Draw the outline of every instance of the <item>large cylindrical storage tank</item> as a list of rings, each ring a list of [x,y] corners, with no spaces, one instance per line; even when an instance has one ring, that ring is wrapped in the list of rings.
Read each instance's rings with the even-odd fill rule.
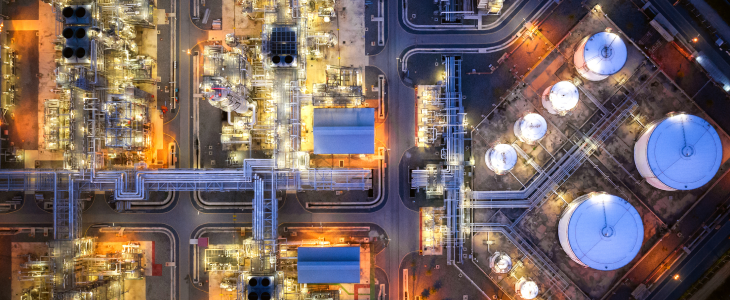
[[[542,96],[542,104],[545,109],[552,114],[556,114],[561,116],[565,116],[570,111],[575,108],[579,101],[579,93],[577,88],[571,81],[561,81],[545,89]]]
[[[533,281],[522,277],[515,283],[515,290],[518,295],[523,299],[532,299],[536,298],[539,292],[539,286]]]
[[[498,175],[503,175],[509,172],[516,165],[517,159],[517,154],[515,149],[511,145],[507,144],[499,144],[486,151],[485,155],[485,162],[488,168],[493,171]]]
[[[614,270],[624,266],[633,260],[638,253],[643,241],[644,229],[641,217],[632,205],[620,197],[602,192],[594,192],[580,197],[569,204],[561,217],[558,226],[559,239],[563,249],[572,260],[583,266],[603,271]]]
[[[648,125],[636,143],[634,149],[635,164],[639,172],[652,186],[667,191],[696,189],[706,184],[715,176],[721,164],[722,156],[722,144],[718,134],[712,125],[700,117],[683,113],[673,113]]]
[[[535,113],[529,113],[517,120],[514,126],[514,134],[523,142],[529,145],[533,145],[540,141],[546,135],[547,131],[547,123],[545,119],[540,115]]]
[[[627,58],[627,48],[624,42],[619,35],[609,32],[599,32],[582,40],[578,46],[574,55],[574,63],[581,76],[592,81],[600,81],[618,72],[625,65]]]

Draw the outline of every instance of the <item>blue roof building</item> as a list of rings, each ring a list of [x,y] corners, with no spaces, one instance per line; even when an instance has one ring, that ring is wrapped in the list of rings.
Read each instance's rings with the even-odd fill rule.
[[[314,284],[321,283],[360,283],[360,247],[298,247],[298,260],[297,264],[298,272],[298,283],[304,283]]]
[[[313,116],[313,128],[314,154],[374,154],[374,138],[375,134],[374,125],[374,108],[323,108],[321,109],[314,109]]]

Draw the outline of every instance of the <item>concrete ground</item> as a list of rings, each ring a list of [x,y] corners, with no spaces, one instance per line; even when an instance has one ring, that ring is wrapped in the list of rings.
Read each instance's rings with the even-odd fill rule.
[[[470,278],[466,276],[455,267],[447,265],[445,256],[419,256],[415,251],[403,257],[400,263],[399,274],[398,278],[400,287],[400,294],[396,296],[399,299],[406,299],[404,292],[408,292],[407,299],[415,299],[419,296],[423,299],[482,299],[484,298],[479,289],[484,289],[484,292],[493,299],[507,299],[502,292],[497,289],[491,289],[492,285],[481,284],[489,279],[483,276],[473,276]],[[492,297],[497,294],[499,297]],[[460,268],[464,267],[459,265]]]
[[[566,203],[556,197],[551,197],[540,207],[527,214],[523,222],[518,225],[521,231],[525,233],[537,246],[542,251],[573,281],[587,294],[591,297],[601,297],[613,283],[630,268],[632,263],[620,269],[612,271],[601,271],[585,268],[575,263],[566,255],[558,241],[557,228],[560,215],[564,209]],[[561,189],[561,193],[567,202],[592,191],[602,191],[621,196],[623,192],[613,188],[609,182],[602,179],[599,172],[591,166],[586,164],[581,167]],[[658,240],[657,233],[660,227],[659,220],[655,218],[634,199],[627,199],[639,212],[644,222],[644,241],[640,253],[637,258],[647,251]]]
[[[151,261],[155,264],[162,264],[162,270],[161,276],[146,276],[144,279],[144,286],[137,286],[137,288],[142,288],[144,291],[136,291],[135,294],[142,295],[148,299],[161,299],[169,297],[171,280],[171,276],[170,267],[164,265],[170,260],[171,248],[169,238],[162,233],[144,233],[132,232],[132,229],[125,231],[123,235],[119,236],[117,232],[100,232],[98,228],[92,228],[85,233],[89,236],[93,236],[97,237],[97,243],[103,245],[106,243],[125,243],[132,241],[149,242],[148,245],[154,245],[154,250],[150,257]],[[125,283],[125,290],[131,289]],[[143,224],[135,225],[133,226],[144,226]],[[143,299],[141,297],[136,299]]]
[[[24,194],[21,192],[2,192],[0,195],[0,213],[8,213],[13,212],[20,209],[25,203],[24,198]]]
[[[0,293],[0,299],[19,299],[19,295],[20,291],[12,289],[19,286],[16,278],[17,274],[12,271],[18,267],[13,263],[18,261],[17,255],[22,255],[30,253],[34,253],[42,255],[48,253],[38,246],[43,245],[53,237],[43,236],[42,233],[34,236],[29,236],[28,234],[6,235],[0,236],[0,256],[4,258],[0,260]],[[27,247],[21,248],[20,245],[26,245]],[[29,246],[36,245],[33,247]]]
[[[381,15],[384,19],[387,14],[387,6],[384,1],[381,10],[378,0],[368,0],[365,4],[365,9],[363,14],[365,30],[365,54],[370,56],[375,55],[381,52],[387,43],[388,33],[388,22],[383,21],[382,30],[382,45],[380,45],[380,34],[378,31],[378,22],[375,18]]]
[[[562,0],[559,6],[558,4],[551,13],[551,16],[543,21],[538,28],[542,35],[546,38],[553,44],[557,44],[564,38],[566,33],[576,25],[585,15],[589,11],[581,5],[583,1],[575,0]]]
[[[362,17],[366,9],[361,1],[347,0],[345,1],[337,1],[335,7],[337,16],[329,22],[324,22],[322,18],[315,18],[312,22],[308,23],[308,33],[311,34],[333,32],[337,37],[338,44],[331,48],[327,48],[322,59],[311,60],[307,61],[307,87],[310,91],[313,83],[325,83],[325,70],[328,65],[345,66],[360,68],[362,73],[367,63],[367,57],[364,52],[365,46],[365,21]]]
[[[399,185],[398,190],[402,203],[407,207],[413,210],[417,210],[421,207],[442,207],[444,202],[443,195],[439,197],[435,197],[431,199],[427,198],[425,190],[411,190],[411,170],[422,169],[429,164],[438,164],[441,162],[440,153],[442,147],[412,147],[405,152],[398,167],[399,177],[398,183]]]
[[[500,143],[513,144],[520,148],[539,165],[546,168],[562,155],[558,151],[567,141],[567,137],[576,130],[569,125],[584,123],[592,114],[596,110],[580,102],[570,115],[563,117],[548,113],[542,106],[541,101],[535,101],[532,96],[529,101],[523,94],[530,94],[531,90],[523,88],[514,89],[497,108],[495,112],[491,114],[475,127],[472,137],[473,156],[475,163],[473,182],[473,190],[520,190],[525,187],[537,172],[524,158],[520,157],[517,164],[510,174],[498,175],[485,167],[484,154],[492,147]],[[543,116],[548,123],[548,131],[545,138],[535,145],[528,145],[519,141],[514,134],[514,124],[519,118],[528,113],[537,113]],[[556,79],[552,79],[549,83],[555,83]]]
[[[515,292],[515,286],[519,279],[523,278],[534,281],[542,292],[541,297],[552,299],[585,299],[584,295],[574,286],[569,286],[565,289],[555,286],[551,278],[527,254],[523,252],[506,236],[500,232],[479,232],[473,234],[470,240],[474,257],[473,261],[481,271],[500,287],[506,294],[515,299],[519,299],[519,297]],[[491,257],[495,252],[506,254],[512,259],[512,268],[508,273],[502,274],[494,272],[489,266],[489,261]]]
[[[34,150],[38,149],[39,132],[38,119],[40,116],[38,109],[38,88],[39,80],[38,76],[39,68],[39,57],[38,46],[39,42],[38,31],[34,30],[30,31],[7,31],[7,39],[11,43],[7,45],[19,52],[16,57],[17,79],[15,84],[16,94],[16,105],[9,108],[6,118],[9,122],[9,137],[14,146],[21,149]]]
[[[211,30],[213,20],[222,19],[224,14],[223,6],[228,2],[233,3],[233,0],[200,0],[199,13],[198,19],[192,19],[192,23],[197,27],[204,30]],[[209,12],[209,16],[205,24],[202,22],[207,9]],[[192,12],[194,8],[194,1],[189,1],[190,11]]]
[[[37,0],[29,0],[23,1],[17,0],[15,1],[8,1],[8,3],[4,3],[2,7],[3,11],[2,14],[8,16],[10,20],[39,20],[39,6],[41,5],[41,1]],[[48,5],[44,3],[42,4],[48,6]]]
[[[197,253],[197,260],[193,257],[190,258],[192,262],[198,264],[197,272],[191,274],[192,280],[199,283],[192,286],[196,289],[196,293],[207,299],[227,299],[228,292],[221,291],[219,284],[222,278],[232,276],[231,272],[221,271],[205,272],[209,268],[206,264],[206,250],[195,245],[190,246],[196,248],[194,253]],[[207,237],[209,245],[207,249],[223,249],[240,246],[245,239],[250,239],[252,234],[250,224],[242,224],[230,223],[230,226],[208,226],[199,229],[206,233],[195,235],[195,238]],[[251,271],[251,259],[243,259],[239,261],[242,269]]]
[[[11,243],[11,264],[12,274],[20,274],[21,268],[21,264],[28,262],[29,258],[35,260],[41,259],[42,256],[46,256],[49,252],[46,243],[38,242],[22,242],[18,243]],[[32,281],[27,281],[13,280],[10,291],[11,295],[17,295],[22,294],[26,291],[34,287],[35,283]]]

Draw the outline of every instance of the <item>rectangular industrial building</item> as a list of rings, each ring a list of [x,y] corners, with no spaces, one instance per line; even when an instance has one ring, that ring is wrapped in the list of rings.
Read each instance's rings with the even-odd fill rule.
[[[311,284],[322,283],[360,283],[360,247],[298,247],[298,260],[297,264],[298,272],[298,279],[299,283],[307,283]]]
[[[314,109],[313,118],[313,130],[314,154],[374,154],[374,138],[375,134],[374,125],[374,108],[323,108],[321,109]]]

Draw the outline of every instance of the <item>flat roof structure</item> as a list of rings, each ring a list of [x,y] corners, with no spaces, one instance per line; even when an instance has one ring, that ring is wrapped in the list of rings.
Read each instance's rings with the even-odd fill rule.
[[[360,247],[298,247],[298,259],[297,266],[299,283],[360,283]]]
[[[374,123],[374,108],[322,108],[313,110],[313,132],[314,154],[374,154],[374,138],[375,134]]]

